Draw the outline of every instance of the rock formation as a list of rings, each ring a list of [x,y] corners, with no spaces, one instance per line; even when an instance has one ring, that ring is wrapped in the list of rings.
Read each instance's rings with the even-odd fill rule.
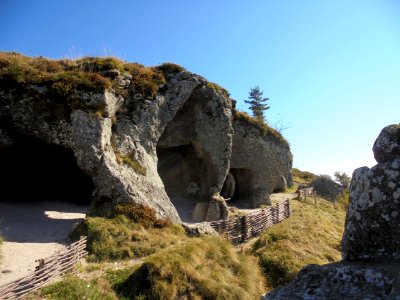
[[[284,287],[280,288],[265,296],[266,299],[400,299],[400,229],[400,125],[391,125],[384,128],[372,147],[378,164],[370,169],[365,166],[354,171],[350,189],[350,204],[347,211],[345,230],[342,242],[342,262],[322,266],[310,265],[301,270],[294,281]]]
[[[331,200],[335,200],[336,198],[344,193],[344,187],[339,184],[328,178],[322,177],[318,177],[312,182],[307,186],[311,187],[314,187],[317,193]]]
[[[227,207],[219,195],[227,178],[230,184],[229,198],[240,200],[252,207],[269,202],[269,195],[281,181],[282,175],[289,183],[292,158],[287,142],[273,130],[251,123],[252,119],[234,119],[236,112],[225,90],[201,77],[172,64],[166,64],[152,69],[111,59],[88,58],[76,61],[52,61],[41,58],[31,58],[12,53],[0,53],[0,157],[17,149],[22,151],[34,145],[20,142],[34,137],[40,145],[54,144],[69,151],[80,170],[92,180],[92,205],[98,207],[105,207],[111,203],[131,201],[153,207],[159,216],[177,222],[189,220],[196,205],[203,208],[204,212],[196,212],[204,218],[227,218]],[[3,172],[2,179],[11,181]],[[77,174],[71,173],[69,179]]]

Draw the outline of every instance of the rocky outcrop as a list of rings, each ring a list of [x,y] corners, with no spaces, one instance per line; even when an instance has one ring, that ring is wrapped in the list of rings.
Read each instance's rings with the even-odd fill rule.
[[[400,134],[399,125],[391,125],[384,128],[374,144],[373,150],[378,164],[370,169],[365,166],[354,171],[350,189],[350,204],[347,211],[344,236],[342,242],[342,262],[323,266],[307,266],[300,272],[292,283],[265,296],[265,299],[335,299],[339,298],[352,299],[400,299],[400,263],[400,215],[399,211],[400,203]]]
[[[9,147],[14,139],[20,140],[27,136],[36,138],[42,142],[61,146],[72,151],[80,169],[92,179],[94,187],[92,195],[94,206],[101,207],[106,204],[130,201],[153,207],[160,217],[180,223],[182,215],[178,215],[177,208],[185,211],[200,207],[198,215],[208,219],[227,218],[226,202],[219,196],[227,176],[230,180],[230,196],[243,197],[253,206],[268,203],[268,197],[283,176],[289,178],[292,157],[287,142],[271,137],[246,120],[234,121],[232,103],[225,90],[201,77],[175,66],[161,67],[155,71],[148,69],[141,71],[142,66],[129,64],[124,68],[132,73],[116,69],[105,70],[88,74],[94,67],[88,69],[87,64],[96,64],[96,68],[122,63],[111,60],[98,62],[93,58],[72,72],[68,62],[38,60],[17,56],[8,61],[0,58],[0,148]],[[23,61],[13,68],[25,68],[22,73],[33,78],[21,78],[4,72],[8,66],[19,60]],[[247,187],[247,173],[252,183]],[[40,65],[40,70],[31,69]],[[153,91],[143,94],[138,91]]]
[[[347,212],[345,230],[342,245],[343,258],[346,260],[367,261],[383,261],[400,262],[400,152],[400,134],[399,125],[392,125],[384,128],[374,144],[374,153],[380,163],[370,169],[366,167],[360,168],[354,171],[350,192],[350,196],[351,202]]]
[[[335,200],[336,198],[344,193],[344,187],[339,184],[328,178],[323,177],[319,177],[309,184],[309,187],[313,187],[319,195],[321,195],[331,200]]]
[[[269,196],[275,190],[283,190],[287,184],[291,185],[291,178],[292,156],[289,145],[275,132],[270,128],[263,128],[250,119],[243,113],[236,113],[234,117],[233,126],[234,132],[232,154],[230,168],[230,172],[235,179],[235,188],[237,197],[243,207],[255,208],[263,204],[271,204]]]

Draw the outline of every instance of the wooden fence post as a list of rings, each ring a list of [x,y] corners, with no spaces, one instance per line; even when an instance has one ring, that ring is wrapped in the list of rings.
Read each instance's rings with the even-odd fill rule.
[[[315,190],[314,189],[314,193],[315,207],[317,204],[317,194]]]

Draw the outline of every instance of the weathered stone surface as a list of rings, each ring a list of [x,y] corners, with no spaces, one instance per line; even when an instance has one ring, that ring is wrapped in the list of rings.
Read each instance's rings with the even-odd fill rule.
[[[193,237],[198,237],[202,235],[213,235],[215,236],[219,234],[212,228],[208,222],[201,222],[203,223],[189,224],[185,224],[187,223],[182,224],[184,228],[187,235]]]
[[[293,282],[266,295],[264,299],[400,299],[400,210],[400,172],[399,131],[398,125],[392,125],[384,128],[374,144],[375,157],[379,163],[370,169],[365,166],[354,171],[350,188],[350,203],[347,211],[344,235],[342,241],[342,253],[343,261],[335,264],[320,266],[311,265],[304,268]]]
[[[227,218],[228,210],[225,201],[218,198],[230,168],[236,168],[241,175],[242,169],[250,171],[251,182],[248,197],[252,207],[268,202],[268,196],[278,184],[282,175],[289,179],[292,159],[289,146],[271,139],[243,120],[234,127],[232,103],[226,94],[199,76],[185,71],[165,74],[166,82],[154,98],[146,99],[131,94],[127,89],[132,79],[131,75],[118,70],[107,70],[102,75],[114,80],[113,87],[101,93],[76,90],[64,98],[53,99],[47,86],[24,84],[19,88],[0,82],[0,147],[9,145],[15,137],[33,136],[44,142],[61,146],[73,150],[78,166],[94,181],[93,204],[98,206],[103,203],[134,202],[153,207],[159,217],[170,219],[175,222],[181,222],[175,203],[183,203],[184,209],[192,211],[197,203],[209,203],[199,214],[209,219]],[[239,177],[242,191],[246,176]],[[235,193],[232,179],[229,194]],[[236,147],[234,158],[231,162],[232,147]]]
[[[291,171],[293,158],[289,146],[268,135],[264,135],[260,129],[243,119],[235,118],[233,124],[234,133],[233,142],[232,155],[230,167],[231,172],[235,177],[236,185],[239,195],[238,195],[244,207],[254,208],[264,204],[271,205],[270,194],[276,189],[282,188],[282,176],[291,182]]]
[[[366,167],[360,168],[354,171],[350,191],[350,205],[348,209],[346,219],[345,232],[342,243],[343,258],[347,260],[380,261],[400,261],[400,213],[399,209],[400,205],[400,157],[389,162],[381,163],[370,169]]]
[[[206,217],[206,221],[228,220],[229,218],[229,209],[223,197],[216,195],[215,195],[211,197],[207,211]]]
[[[308,265],[302,269],[291,283],[268,294],[263,298],[264,300],[281,299],[281,300],[314,299],[399,299],[400,291],[397,283],[400,278],[399,272],[400,268],[399,264],[394,264],[383,266],[378,264],[372,265],[345,263],[336,263],[322,266],[314,265]]]
[[[309,187],[314,187],[317,193],[332,200],[334,200],[344,192],[344,187],[339,184],[328,178],[323,177],[319,177],[309,184]]]
[[[400,124],[393,124],[395,125],[390,125],[384,128],[376,140],[373,146],[374,157],[378,163],[382,163],[388,161],[390,161],[396,158],[400,157]]]

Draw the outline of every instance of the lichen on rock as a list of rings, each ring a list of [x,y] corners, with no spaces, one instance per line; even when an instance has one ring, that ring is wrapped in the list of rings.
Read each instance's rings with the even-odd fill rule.
[[[342,262],[321,266],[312,265],[304,267],[293,282],[266,295],[263,299],[336,299],[340,298],[351,299],[400,299],[400,290],[398,286],[400,265],[400,215],[399,211],[400,199],[400,125],[391,125],[384,128],[375,142],[373,148],[374,154],[378,164],[371,168],[365,167],[354,170],[350,188],[350,203],[347,211],[344,235],[342,241]]]

